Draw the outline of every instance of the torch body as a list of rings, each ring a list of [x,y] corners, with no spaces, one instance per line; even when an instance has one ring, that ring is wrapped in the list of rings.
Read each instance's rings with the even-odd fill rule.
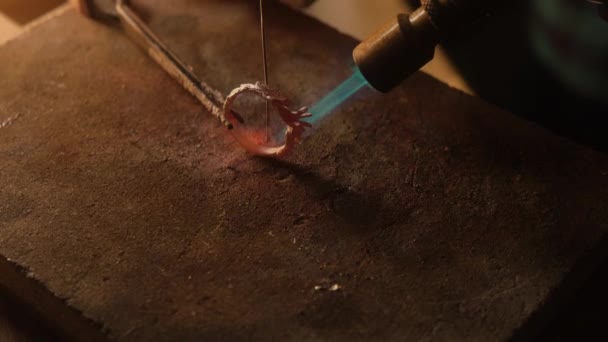
[[[419,8],[410,14],[401,14],[355,48],[353,55],[354,60],[362,74],[371,86],[382,92],[387,92],[396,86],[413,73],[432,60],[436,46],[442,40],[465,30],[469,26],[506,0],[422,0]]]

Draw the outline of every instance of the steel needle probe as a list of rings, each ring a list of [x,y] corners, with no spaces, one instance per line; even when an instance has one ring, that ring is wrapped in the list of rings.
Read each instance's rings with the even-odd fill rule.
[[[259,5],[260,9],[260,25],[261,31],[262,53],[263,61],[264,83],[269,86],[268,75],[267,57],[266,48],[266,43],[265,30],[263,8],[263,0],[260,0]],[[266,101],[265,109],[266,115],[266,141],[269,142],[270,140],[270,126],[269,103],[270,102]]]

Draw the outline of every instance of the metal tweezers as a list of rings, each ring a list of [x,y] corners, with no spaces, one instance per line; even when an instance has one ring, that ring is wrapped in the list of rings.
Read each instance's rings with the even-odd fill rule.
[[[151,58],[156,62],[203,105],[206,110],[219,119],[221,123],[229,129],[233,128],[232,124],[227,121],[224,115],[223,106],[225,99],[221,92],[213,88],[203,81],[160,40],[130,7],[127,0],[116,0],[104,5],[103,1],[95,0],[72,0],[72,2],[80,12],[87,16],[102,20],[119,21],[123,29],[134,42],[146,51]],[[235,118],[240,121],[242,120],[239,114],[233,112]]]

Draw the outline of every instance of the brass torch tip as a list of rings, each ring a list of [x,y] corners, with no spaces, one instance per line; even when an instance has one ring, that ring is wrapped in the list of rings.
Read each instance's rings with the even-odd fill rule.
[[[398,16],[357,46],[353,53],[354,61],[365,78],[372,87],[381,92],[388,92],[427,63],[433,58],[435,47],[439,40],[437,30],[424,9],[420,8],[410,15],[402,14]]]

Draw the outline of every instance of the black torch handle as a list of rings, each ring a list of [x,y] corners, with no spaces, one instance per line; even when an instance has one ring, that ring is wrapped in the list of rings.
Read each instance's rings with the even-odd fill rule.
[[[448,35],[459,29],[476,21],[482,17],[490,13],[490,11],[501,3],[507,2],[505,0],[421,0],[421,7],[424,8],[442,36]]]

